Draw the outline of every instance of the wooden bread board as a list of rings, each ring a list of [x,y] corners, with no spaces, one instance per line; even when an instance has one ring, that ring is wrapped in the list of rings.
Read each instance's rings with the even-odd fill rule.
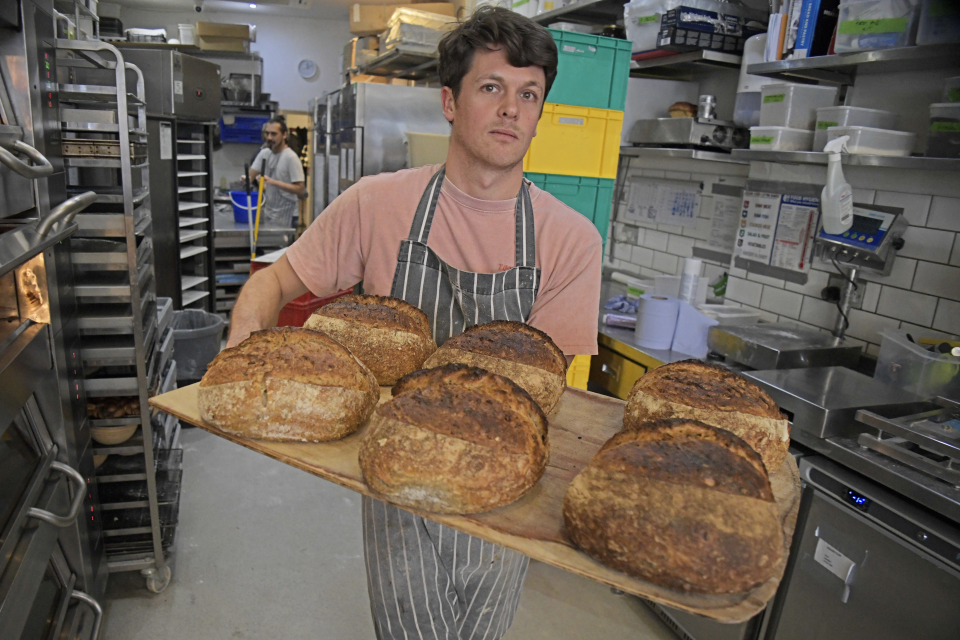
[[[770,478],[783,525],[785,552],[774,577],[746,593],[718,595],[686,594],[633,578],[602,565],[577,549],[565,534],[562,516],[562,502],[569,483],[609,438],[622,427],[624,401],[568,387],[557,406],[549,416],[550,459],[545,473],[536,486],[516,502],[486,513],[466,516],[451,516],[417,512],[424,517],[477,537],[511,548],[537,560],[607,584],[625,592],[727,623],[744,622],[760,612],[776,592],[785,567],[799,508],[800,480],[795,458],[788,455],[784,463]],[[197,399],[198,383],[149,399],[152,406],[229,440],[362,494],[373,495],[363,480],[358,460],[358,449],[366,424],[356,433],[341,440],[316,444],[275,442],[249,439],[228,434],[204,423],[200,417]],[[381,388],[381,402],[390,399],[390,388]]]

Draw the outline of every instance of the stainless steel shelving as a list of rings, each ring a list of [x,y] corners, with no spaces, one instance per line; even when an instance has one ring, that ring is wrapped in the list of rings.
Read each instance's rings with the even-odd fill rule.
[[[580,0],[565,5],[561,7],[534,17],[533,21],[545,25],[560,21],[591,25],[610,25],[614,24],[623,25],[624,15],[624,0]]]
[[[620,156],[650,158],[706,160],[720,162],[726,162],[736,164],[747,164],[747,161],[727,153],[694,149],[683,149],[627,146],[620,146]]]
[[[848,166],[877,167],[930,171],[960,171],[960,159],[940,158],[934,158],[911,156],[905,157],[893,156],[843,154],[841,163]],[[747,162],[751,161],[822,165],[827,165],[827,154],[820,152],[794,151],[789,152],[779,151],[767,151],[743,149],[732,151],[731,155],[734,160]]]
[[[742,61],[742,56],[719,52],[702,50],[630,62],[630,73],[631,77],[644,77],[670,79],[688,78],[694,74],[708,72],[720,69],[739,71]]]
[[[138,469],[134,472],[112,474],[107,463],[96,472],[98,485],[135,478],[142,483],[142,495],[136,500],[114,502],[105,513],[128,514],[137,509],[141,522],[136,543],[131,543],[129,530],[112,528],[110,518],[103,518],[109,571],[140,570],[146,578],[148,588],[157,593],[165,588],[170,578],[163,535],[171,536],[170,528],[164,529],[158,500],[155,446],[145,446],[166,434],[154,429],[148,398],[156,389],[153,380],[162,356],[157,344],[161,334],[156,304],[154,255],[147,161],[132,156],[134,146],[145,146],[147,141],[143,75],[110,44],[96,40],[56,40],[61,120],[70,124],[63,132],[64,143],[76,138],[99,140],[117,149],[119,155],[110,157],[78,157],[65,159],[69,192],[94,190],[99,194],[97,201],[77,217],[78,231],[71,245],[77,300],[76,318],[79,331],[85,393],[94,405],[101,399],[136,398],[135,414],[107,419],[87,417],[91,429],[135,425],[138,429],[132,438],[118,446],[94,445],[94,454]]]

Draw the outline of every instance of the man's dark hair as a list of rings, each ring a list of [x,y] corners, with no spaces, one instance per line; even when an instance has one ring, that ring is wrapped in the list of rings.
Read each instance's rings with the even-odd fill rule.
[[[286,122],[285,117],[279,115],[275,115],[268,120],[266,124],[278,124],[281,132],[285,137],[288,130]]]
[[[544,27],[517,13],[504,8],[485,5],[480,8],[468,19],[443,37],[439,44],[439,57],[438,72],[442,86],[450,87],[456,99],[459,95],[463,79],[471,67],[475,51],[482,48],[489,51],[504,50],[510,64],[515,67],[539,66],[543,69],[546,81],[544,102],[556,77],[558,60],[558,51],[552,36]]]

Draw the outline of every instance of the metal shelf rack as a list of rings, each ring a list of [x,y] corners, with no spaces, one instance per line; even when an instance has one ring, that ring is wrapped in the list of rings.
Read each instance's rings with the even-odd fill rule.
[[[842,164],[849,166],[877,167],[929,171],[960,171],[960,159],[911,156],[905,157],[893,156],[843,154]],[[733,160],[744,161],[776,162],[790,164],[806,164],[827,165],[827,153],[804,151],[767,151],[743,149],[734,149],[730,155]]]
[[[65,161],[68,192],[96,191],[99,199],[77,217],[78,231],[71,245],[78,303],[77,315],[84,383],[88,399],[88,426],[92,429],[135,426],[135,436],[115,446],[94,445],[93,452],[103,464],[96,474],[97,485],[134,480],[141,484],[137,500],[115,501],[105,513],[117,518],[138,517],[138,528],[117,529],[104,522],[104,538],[110,572],[140,570],[152,592],[162,591],[171,580],[167,556],[174,529],[163,518],[157,490],[159,442],[168,437],[163,420],[155,420],[147,400],[160,387],[176,382],[175,365],[172,361],[172,333],[158,314],[155,287],[154,249],[149,191],[148,163],[132,157],[133,146],[147,144],[144,79],[138,67],[125,62],[117,48],[98,40],[57,40],[61,120],[76,125],[63,132],[64,143],[79,137],[103,142],[102,147],[116,149],[110,157],[69,157]],[[124,404],[121,417],[100,418],[101,403]],[[113,473],[110,466],[122,463],[136,467],[136,472]]]
[[[631,77],[645,77],[663,79],[677,79],[688,78],[696,73],[701,73],[719,69],[725,69],[739,71],[742,61],[742,56],[720,52],[702,50],[635,61],[631,62],[630,73]]]

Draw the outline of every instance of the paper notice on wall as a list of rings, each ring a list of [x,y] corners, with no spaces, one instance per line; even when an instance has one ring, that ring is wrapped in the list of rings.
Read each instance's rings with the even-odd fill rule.
[[[173,156],[172,125],[169,123],[160,122],[159,125],[159,144],[160,160],[172,160]]]
[[[735,256],[768,265],[800,272],[808,272],[818,217],[818,198],[754,191],[745,191],[743,198],[735,251]]]
[[[732,253],[736,242],[742,201],[742,195],[722,195],[717,193],[716,184],[712,198],[712,206],[709,215],[711,222],[710,234],[707,240],[708,248],[728,255]]]
[[[702,191],[700,183],[641,178],[631,178],[629,185],[629,193],[623,221],[658,223],[689,227],[696,227],[696,219],[700,208]]]

